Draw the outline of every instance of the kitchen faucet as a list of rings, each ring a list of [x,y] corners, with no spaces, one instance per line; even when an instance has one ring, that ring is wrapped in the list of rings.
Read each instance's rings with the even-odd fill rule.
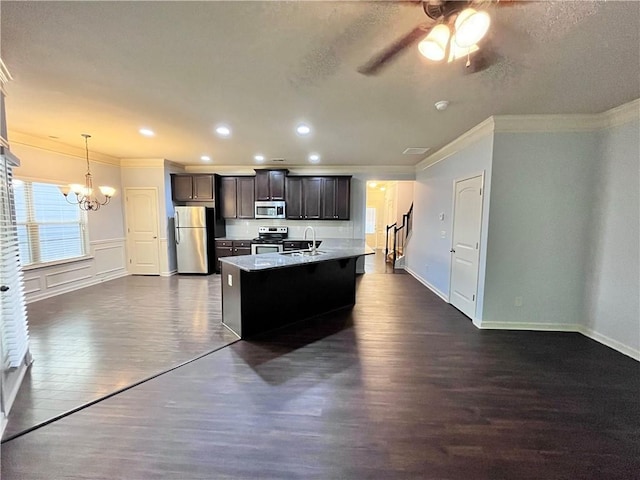
[[[310,226],[307,226],[304,231],[303,236],[303,240],[306,240],[307,232],[309,230],[311,230],[312,234],[312,243],[310,247],[311,253],[311,255],[316,255],[316,249],[315,232],[314,228]]]

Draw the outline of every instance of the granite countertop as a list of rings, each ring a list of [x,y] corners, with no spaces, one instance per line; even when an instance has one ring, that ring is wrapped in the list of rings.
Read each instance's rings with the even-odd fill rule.
[[[321,245],[318,249],[322,254],[314,256],[306,256],[284,255],[281,253],[270,253],[255,255],[250,255],[223,257],[219,259],[222,262],[236,266],[240,269],[249,272],[281,268],[295,267],[301,265],[339,259],[357,257],[365,255],[374,254],[374,251],[366,245],[364,240],[350,239],[324,239]]]

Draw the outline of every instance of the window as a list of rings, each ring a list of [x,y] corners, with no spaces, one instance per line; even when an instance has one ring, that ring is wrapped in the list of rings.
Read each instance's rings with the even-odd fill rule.
[[[16,218],[21,264],[25,266],[81,257],[86,255],[86,214],[76,205],[69,204],[56,185],[51,184],[14,180],[13,185],[15,202]]]
[[[365,234],[374,234],[376,227],[376,208],[370,207],[366,207],[366,217]]]

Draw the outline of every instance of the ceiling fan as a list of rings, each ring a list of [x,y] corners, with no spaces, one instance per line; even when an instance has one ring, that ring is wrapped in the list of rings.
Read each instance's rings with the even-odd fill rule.
[[[423,56],[432,61],[444,61],[451,62],[460,58],[467,57],[467,67],[470,66],[470,55],[481,49],[478,45],[489,29],[491,18],[485,8],[488,4],[501,5],[515,4],[515,0],[425,0],[412,3],[419,4],[428,18],[428,21],[419,25],[374,56],[366,63],[358,68],[358,72],[365,75],[374,75],[393,60],[398,57],[401,52],[418,42],[418,49]]]

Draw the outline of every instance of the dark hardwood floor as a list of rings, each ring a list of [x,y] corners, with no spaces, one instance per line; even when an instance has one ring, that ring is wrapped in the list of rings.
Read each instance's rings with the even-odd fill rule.
[[[640,363],[576,333],[477,330],[466,317],[431,293],[411,276],[370,273],[358,279],[358,302],[354,308],[282,329],[256,340],[239,342],[2,445],[2,479],[243,479],[266,478],[370,479],[409,478],[478,480],[487,479],[638,479],[640,471]]]
[[[174,276],[169,278],[132,276],[111,281],[77,291],[32,303],[27,306],[30,334],[30,346],[34,361],[25,378],[9,416],[9,423],[3,435],[5,439],[58,415],[109,394],[202,354],[236,341],[237,337],[221,325],[220,276]]]

